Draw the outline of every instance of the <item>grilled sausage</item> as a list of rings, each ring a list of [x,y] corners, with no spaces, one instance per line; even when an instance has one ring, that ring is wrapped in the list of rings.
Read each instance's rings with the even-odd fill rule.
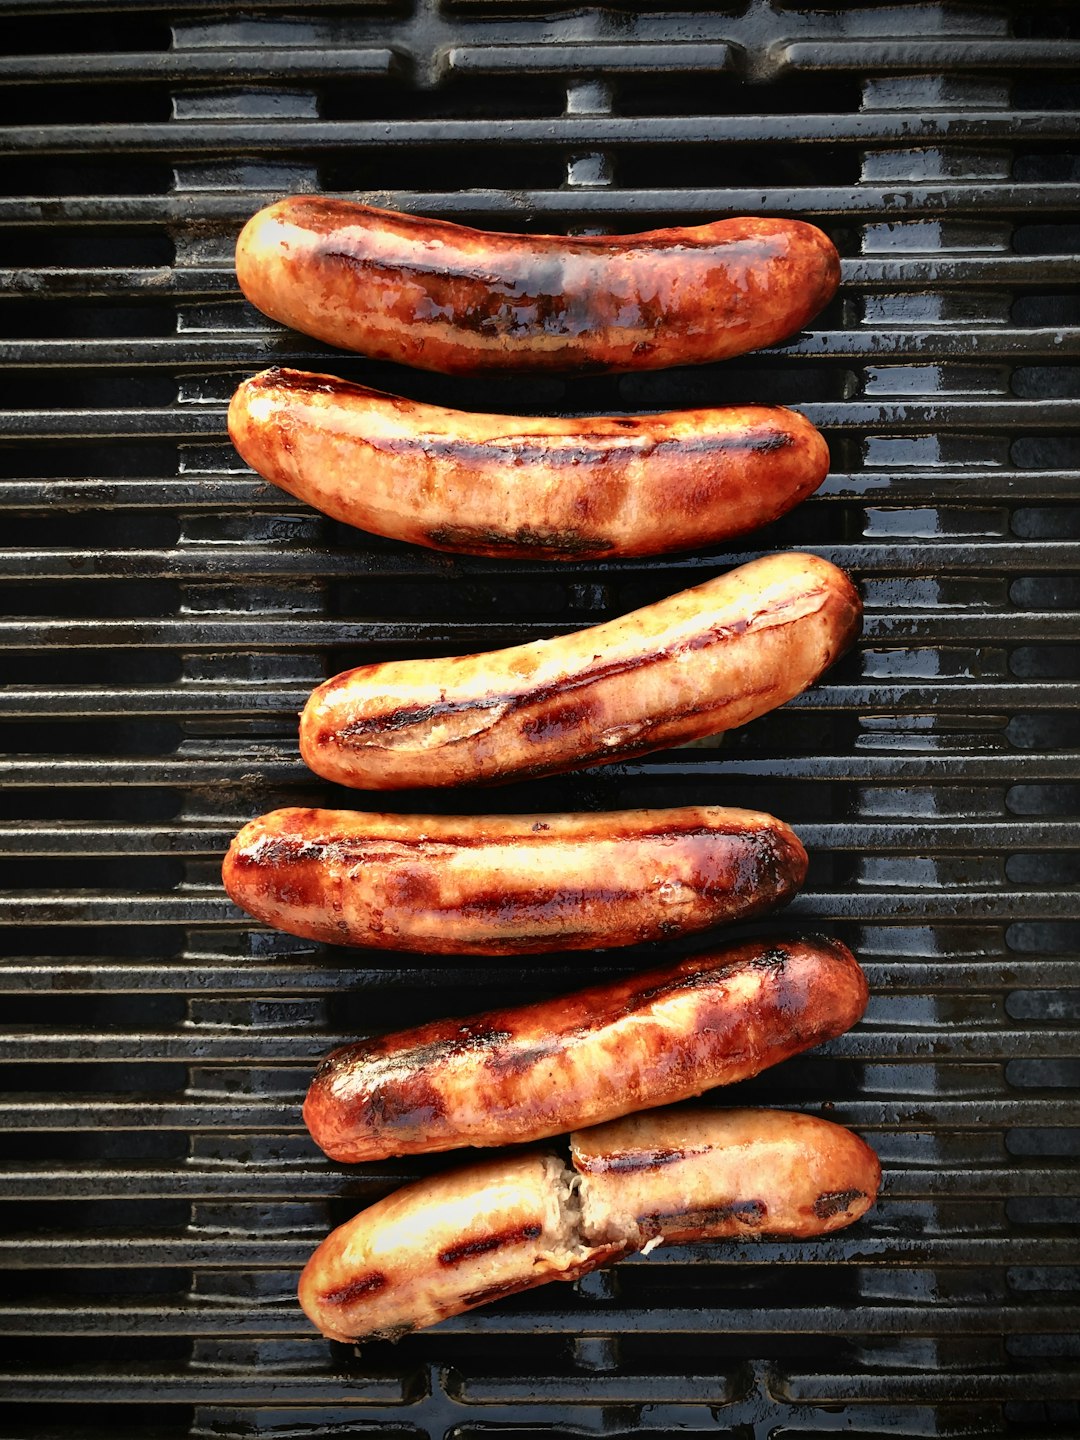
[[[229,433],[238,452],[259,474],[325,514],[363,530],[440,550],[495,556],[559,560],[652,554],[694,547],[751,530],[775,520],[817,488],[829,470],[827,443],[809,422],[788,409],[754,406],[639,416],[566,419],[469,414],[399,398],[325,375],[272,368],[242,383],[229,406]]]
[[[802,692],[848,647],[858,631],[862,605],[847,575],[822,559],[801,553],[768,556],[638,611],[583,631],[482,655],[383,662],[345,672],[317,687],[305,705],[300,724],[300,753],[313,771],[329,780],[359,788],[386,789],[509,781],[619,760],[743,725]]]
[[[626,1251],[621,1243],[595,1249],[580,1242],[573,1233],[573,1176],[554,1153],[517,1153],[421,1180],[390,1194],[332,1232],[319,1246],[306,1265],[299,1283],[299,1302],[309,1318],[329,1339],[395,1338],[488,1302],[556,1279],[572,1279]]]
[[[331,198],[296,195],[261,210],[246,224],[237,243],[236,268],[241,291],[263,313],[317,339],[376,358],[455,375],[497,370],[618,372],[712,362],[774,343],[796,331],[823,308],[838,288],[840,263],[832,242],[816,227],[796,220],[744,218],[614,237],[493,233]]]
[[[376,814],[302,809],[282,809],[248,823],[233,840],[223,865],[224,887],[237,904],[261,920],[290,933],[330,943],[438,953],[513,954],[626,945],[693,931],[762,912],[792,896],[806,874],[807,854],[793,832],[780,821],[763,814],[714,806],[601,813],[477,817]]]
[[[849,1029],[861,1017],[867,1001],[867,981],[853,956],[840,942],[818,939],[785,942],[753,941],[543,1003],[432,1024],[338,1049],[324,1060],[309,1089],[303,1116],[316,1143],[335,1160],[355,1163],[470,1146],[489,1147],[537,1140],[699,1094],[705,1089],[742,1080]]]
[[[631,1243],[635,1249],[657,1239],[674,1242],[747,1235],[777,1235],[806,1238],[844,1227],[860,1217],[872,1205],[880,1184],[880,1165],[869,1145],[844,1128],[809,1115],[770,1110],[711,1111],[678,1108],[629,1117],[571,1135],[572,1164],[581,1175],[582,1230],[591,1244]]]
[[[764,1236],[809,1238],[852,1224],[872,1205],[881,1180],[877,1157],[862,1140],[835,1124],[806,1115],[764,1110],[712,1112],[657,1111],[571,1136],[572,1170],[549,1152],[517,1153],[415,1182],[386,1197],[331,1233],[312,1255],[300,1279],[299,1300],[310,1320],[330,1339],[395,1338],[491,1301],[555,1279],[570,1280],[634,1251],[664,1242]]]

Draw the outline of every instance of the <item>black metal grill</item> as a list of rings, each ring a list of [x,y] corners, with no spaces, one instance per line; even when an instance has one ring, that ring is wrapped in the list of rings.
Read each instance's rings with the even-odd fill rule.
[[[708,10],[474,0],[256,4],[0,0],[0,311],[6,372],[0,465],[3,682],[2,1123],[1,1435],[488,1434],[722,1435],[1075,1436],[1080,1430],[1077,1208],[1080,783],[1080,474],[1076,200],[1080,17],[1073,4],[721,5]],[[794,824],[813,854],[808,888],[779,924],[828,927],[864,959],[874,999],[856,1032],[723,1095],[823,1112],[865,1133],[886,1163],[884,1198],[855,1230],[812,1243],[684,1247],[508,1301],[359,1355],[314,1336],[293,1300],[297,1269],[329,1226],[442,1158],[342,1169],[320,1158],[301,1128],[298,1102],[317,1057],[345,1036],[556,991],[639,967],[658,953],[466,962],[336,951],[251,928],[219,889],[218,856],[243,820],[281,803],[372,803],[318,782],[298,761],[294,715],[315,680],[366,658],[487,648],[600,620],[764,550],[810,548],[853,571],[868,603],[862,647],[801,700],[715,743],[503,792],[394,796],[396,809],[518,809],[727,802],[772,810]],[[774,350],[699,371],[597,379],[449,379],[376,365],[283,332],[240,303],[230,260],[237,226],[262,203],[297,190],[335,191],[500,228],[635,229],[732,213],[793,213],[822,223],[844,255],[842,294],[807,333]],[[225,439],[224,406],[238,379],[273,361],[311,367],[464,408],[588,412],[752,400],[792,403],[827,432],[834,471],[817,497],[742,547],[661,560],[546,566],[443,557],[366,537],[315,515],[246,474]]]

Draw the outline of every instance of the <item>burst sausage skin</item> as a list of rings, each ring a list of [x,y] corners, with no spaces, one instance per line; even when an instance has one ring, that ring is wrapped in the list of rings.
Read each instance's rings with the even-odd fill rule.
[[[488,1147],[530,1142],[698,1095],[705,1089],[742,1080],[848,1030],[863,1015],[868,995],[865,977],[851,953],[840,942],[819,938],[799,941],[752,941],[624,980],[532,1005],[439,1022],[337,1049],[323,1061],[308,1091],[303,1116],[315,1141],[333,1159],[353,1163],[471,1146]]]
[[[515,954],[626,945],[691,932],[759,913],[790,898],[806,876],[807,854],[790,827],[768,815],[713,806],[601,813],[479,817],[394,815],[303,809],[277,810],[246,825],[232,841],[221,871],[227,893],[249,914],[289,933],[329,943],[437,953]]]
[[[314,772],[339,784],[372,790],[504,782],[620,760],[740,726],[798,695],[846,650],[858,633],[862,605],[847,575],[823,559],[803,554],[778,554],[754,561],[715,579],[593,628],[482,655],[383,662],[345,672],[316,688],[300,716],[300,750]]]
[[[334,519],[376,534],[440,550],[489,556],[557,560],[644,555],[691,548],[759,528],[785,513],[818,487],[829,470],[829,451],[820,433],[797,413],[777,407],[749,406],[632,416],[573,419],[469,414],[404,399],[324,375],[272,368],[240,384],[229,407],[229,433],[239,454],[263,477]]]
[[[315,1251],[300,1278],[299,1303],[317,1328],[330,1339],[396,1338],[496,1299],[557,1279],[568,1280],[656,1242],[765,1237],[811,1238],[850,1225],[871,1208],[880,1184],[880,1165],[872,1149],[846,1129],[815,1117],[769,1110],[695,1111],[678,1108],[635,1117],[571,1135],[572,1170],[549,1152],[520,1152],[415,1182],[379,1201],[333,1232]]]
[[[472,374],[491,370],[620,372],[713,362],[777,342],[800,328],[830,301],[840,282],[836,248],[818,228],[797,220],[743,218],[622,236],[529,235],[491,232],[330,198],[297,195],[260,210],[245,226],[236,245],[236,270],[241,289],[250,302],[273,319],[333,345],[378,359],[449,374]]]

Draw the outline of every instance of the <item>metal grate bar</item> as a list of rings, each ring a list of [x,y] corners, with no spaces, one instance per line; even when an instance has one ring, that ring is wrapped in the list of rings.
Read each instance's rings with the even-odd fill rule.
[[[818,923],[851,920],[917,924],[968,919],[984,921],[1057,920],[1080,918],[1080,898],[1075,889],[999,890],[954,889],[941,893],[924,893],[913,880],[911,889],[826,893],[802,892],[787,908],[784,915]],[[138,893],[0,891],[0,924],[11,926],[65,925],[162,926],[219,926],[249,930],[253,923],[226,899],[216,886],[208,892]]]
[[[319,650],[387,643],[406,651],[420,641],[425,647],[465,645],[490,648],[561,633],[576,628],[563,622],[455,622],[442,629],[406,620],[383,620],[376,624],[318,619],[296,619],[285,635],[266,620],[246,620],[232,617],[222,620],[180,619],[79,620],[57,619],[0,622],[0,649],[26,650],[63,644],[67,648],[213,649]],[[1065,610],[1056,613],[1003,611],[960,612],[922,611],[865,614],[863,641],[942,643],[973,642],[1024,643],[1074,640],[1080,632],[1080,612]],[[20,690],[10,686],[7,692],[15,704],[20,703]],[[7,709],[0,697],[0,711]]]
[[[4,1170],[5,1192],[7,1199],[60,1202],[72,1199],[119,1200],[172,1198],[306,1201],[326,1197],[356,1197],[359,1202],[412,1176],[403,1173],[361,1174],[320,1164],[307,1165],[293,1161],[287,1168],[229,1167],[202,1169],[188,1163],[171,1169],[149,1165],[96,1167],[10,1166]],[[1052,1169],[1033,1167],[1004,1169],[946,1168],[932,1170],[889,1168],[888,1195],[891,1199],[998,1199],[1018,1197],[1069,1197],[1080,1193],[1080,1179],[1073,1168]],[[801,1255],[816,1264],[823,1253],[845,1247],[853,1256],[859,1248],[855,1241],[832,1240],[807,1247],[760,1242],[753,1253],[758,1260],[766,1255],[797,1263]],[[664,1263],[671,1264],[673,1255],[716,1256],[716,1263],[739,1263],[740,1250],[665,1246]],[[870,1242],[877,1247],[896,1246],[898,1255],[916,1251],[926,1238],[888,1235]],[[975,1254],[988,1244],[1000,1244],[1009,1237],[966,1237],[967,1253]],[[931,1238],[932,1249],[945,1247],[947,1237]],[[23,1254],[20,1246],[13,1246],[15,1261]],[[41,1244],[54,1245],[54,1236]]]
[[[314,1226],[299,1236],[261,1237],[255,1241],[229,1237],[201,1237],[180,1241],[170,1237],[91,1237],[57,1233],[44,1242],[31,1234],[15,1235],[0,1243],[0,1267],[55,1269],[215,1266],[220,1268],[289,1270],[299,1272],[321,1235]],[[950,1268],[1004,1264],[1068,1265],[1075,1261],[1075,1248],[1069,1234],[970,1237],[924,1236],[915,1240],[892,1237],[864,1237],[858,1242],[835,1239],[788,1246],[763,1241],[754,1247],[754,1263],[770,1265],[860,1265],[869,1260],[900,1265],[932,1265]],[[700,1264],[706,1257],[710,1265],[736,1267],[747,1264],[742,1249],[717,1246],[679,1259],[670,1253],[654,1258],[651,1270],[661,1272],[674,1267]]]
[[[0,957],[0,992],[24,994],[45,990],[51,994],[128,994],[139,992],[177,995],[193,987],[200,995],[331,995],[337,992],[430,990],[433,969],[428,965],[403,963],[396,955],[381,969],[370,968],[351,953],[341,964],[328,968],[314,946],[295,940],[276,965],[263,956],[220,955],[212,959],[178,961],[168,957],[110,963],[93,957],[44,960],[28,956]],[[1040,992],[1080,988],[1073,958],[1041,955],[1036,959],[1010,958],[1007,969],[993,962],[953,957],[946,968],[937,960],[867,960],[864,946],[862,964],[873,992],[926,995],[981,994],[1029,989]],[[439,967],[439,979],[454,993],[456,1011],[484,1007],[494,974],[490,966],[464,969],[444,961]],[[523,970],[506,957],[495,965],[500,988],[514,992],[536,984],[538,961]],[[543,962],[544,985],[568,989],[581,984],[581,962],[552,960]],[[625,957],[616,961],[596,959],[591,972],[597,981],[622,975],[634,961]],[[5,1184],[17,1180],[11,1170],[4,1170]]]
[[[500,561],[486,562],[400,548],[363,551],[310,547],[302,543],[284,547],[185,543],[172,549],[121,549],[89,552],[65,547],[0,549],[0,580],[95,580],[148,579],[243,580],[257,563],[262,577],[397,576],[497,575]],[[927,536],[911,542],[808,544],[805,548],[856,574],[879,571],[895,575],[1001,571],[1037,574],[1075,571],[1080,550],[1080,541],[1064,540],[959,542]],[[698,583],[701,571],[716,572],[766,553],[750,547],[744,551],[720,551],[681,557],[650,568],[666,572],[673,586]],[[626,575],[617,562],[597,561],[559,565],[559,578],[572,579],[582,575]],[[515,577],[537,577],[538,569],[524,564],[515,568]]]
[[[714,1335],[756,1334],[819,1335],[828,1327],[833,1335],[852,1336],[935,1334],[944,1328],[962,1335],[1074,1333],[1080,1323],[1080,1306],[1064,1305],[1052,1312],[1038,1305],[922,1305],[891,1302],[886,1305],[854,1307],[850,1310],[818,1306],[756,1309],[752,1312],[722,1307],[664,1307],[662,1312],[645,1307],[546,1309],[540,1311],[482,1310],[444,1321],[444,1335],[516,1335],[697,1334],[704,1328]],[[281,1307],[180,1304],[175,1306],[132,1302],[122,1304],[27,1306],[0,1305],[0,1334],[98,1336],[240,1336],[263,1335],[306,1337],[310,1332],[293,1304],[286,1302]]]
[[[70,514],[91,510],[176,510],[189,512],[239,509],[261,513],[297,512],[300,503],[277,489],[250,476],[230,478],[210,474],[170,478],[0,479],[0,504],[17,513],[43,509]],[[982,472],[961,468],[948,472],[832,472],[816,494],[803,503],[812,509],[826,502],[878,499],[893,506],[923,501],[949,505],[1009,500],[1026,502],[1072,500],[1080,480],[1080,472],[1073,470],[1015,470],[1004,467]]]
[[[173,369],[178,365],[191,372],[206,368],[266,365],[268,359],[301,368],[317,366],[344,359],[340,351],[302,340],[286,332],[218,337],[185,336],[166,339],[78,340],[32,339],[0,342],[0,361],[9,367],[78,368]],[[807,332],[794,341],[757,352],[754,363],[776,356],[821,360],[856,356],[868,359],[958,359],[966,360],[1054,358],[1065,361],[1080,354],[1080,327],[1058,327],[1033,330],[953,327],[946,330],[912,330]],[[1049,413],[1056,422],[1076,418],[1062,402]],[[15,431],[23,418],[9,413],[0,422]],[[69,423],[54,411],[50,423],[60,426]],[[843,419],[830,419],[821,423],[844,424]]]
[[[543,146],[588,144],[639,149],[658,144],[687,146],[840,143],[865,144],[947,142],[1060,141],[1077,138],[1080,122],[1076,115],[1060,111],[937,113],[916,117],[907,112],[852,115],[650,117],[559,117],[507,120],[494,133],[488,121],[460,120],[379,122],[291,120],[281,121],[213,121],[65,126],[7,127],[0,136],[0,153],[44,155],[114,153],[206,155],[341,151],[363,149],[447,148],[462,144]],[[391,69],[391,56],[372,51],[353,70],[368,73]],[[306,74],[302,67],[311,63],[301,51],[291,53],[278,78]],[[615,67],[598,64],[587,68],[609,71]],[[3,60],[0,56],[0,83],[4,82]]]
[[[809,851],[912,852],[1075,850],[1080,848],[1080,830],[1072,820],[1003,820],[907,822],[899,832],[895,822],[873,824],[868,822],[798,823],[795,828]],[[140,826],[68,822],[62,825],[43,823],[0,826],[0,855],[52,856],[57,855],[181,854],[209,858],[221,856],[233,835],[248,818],[245,811],[232,816],[219,815],[214,823]]]
[[[77,1130],[197,1132],[201,1134],[244,1132],[299,1134],[301,1129],[294,1113],[295,1101],[301,1097],[311,1071],[305,1069],[303,1082],[280,1101],[235,1101],[228,1104],[208,1101],[159,1101],[148,1096],[139,1099],[88,1097],[71,1100],[41,1099],[26,1093],[0,1099],[0,1120],[12,1131],[58,1131]],[[1062,1128],[1080,1125],[1080,1101],[1051,1094],[1043,1096],[1028,1094],[1019,1099],[954,1099],[946,1096],[890,1097],[884,1100],[837,1101],[829,1106],[828,1117],[862,1131],[922,1131],[931,1123],[939,1132],[955,1128],[995,1131],[1012,1126]]]
[[[100,1064],[137,1059],[141,1064],[212,1063],[216,1065],[297,1064],[313,1069],[324,1052],[364,1036],[307,1028],[303,1034],[263,1027],[255,1035],[245,1028],[230,1031],[190,1025],[184,1034],[160,1031],[119,1034],[111,1030],[40,1032],[14,1026],[0,1038],[0,1063],[54,1063],[60,1054],[67,1062]],[[813,1058],[823,1060],[838,1058],[892,1062],[928,1056],[940,1061],[960,1059],[1000,1061],[1019,1057],[1068,1058],[1076,1054],[1080,1030],[1027,1026],[970,1027],[948,1018],[939,1025],[884,1032],[866,1024],[857,1032],[817,1047]],[[1024,918],[1025,906],[1018,905],[1015,918]]]
[[[923,290],[931,280],[935,289],[1000,287],[1010,290],[1025,286],[1052,287],[1074,284],[1080,276],[1080,258],[1072,255],[987,255],[974,252],[961,257],[908,255],[851,257],[841,260],[842,285],[873,291],[883,288]],[[149,268],[23,267],[16,269],[0,267],[0,298],[70,299],[86,297],[135,298],[167,297],[184,300],[221,296],[236,299],[235,276],[232,267],[176,267]],[[787,353],[796,341],[775,348],[777,353]],[[634,134],[647,117],[636,117],[633,123]],[[450,122],[439,122],[440,134]]]
[[[660,224],[674,216],[709,219],[724,213],[784,214],[846,222],[877,217],[910,220],[922,217],[977,218],[1048,213],[1071,214],[1075,198],[1073,184],[1049,182],[1025,184],[942,183],[879,187],[795,186],[788,188],[671,187],[612,191],[605,189],[528,189],[514,193],[484,189],[448,192],[389,189],[364,193],[325,192],[398,210],[438,216],[460,222],[485,220],[508,229],[534,219],[618,223],[622,217]],[[0,225],[7,226],[189,226],[202,223],[239,226],[257,209],[281,197],[271,190],[236,195],[197,191],[187,195],[24,196],[0,199]]]
[[[744,756],[698,758],[683,766],[676,751],[672,757],[654,761],[625,762],[584,773],[590,781],[652,779],[695,781],[736,776],[836,783],[889,782],[919,783],[978,782],[1002,784],[1018,780],[1016,754],[916,753],[860,754],[849,756]],[[300,762],[293,743],[283,750],[277,742],[239,749],[227,755],[195,754],[184,757],[28,756],[0,759],[0,778],[6,786],[167,786],[253,789],[312,782],[310,773]],[[1080,775],[1080,761],[1072,751],[1023,753],[1024,781],[1067,781]]]
[[[326,79],[390,74],[396,65],[393,51],[387,48],[245,48],[240,46],[216,49],[85,54],[0,56],[0,84],[84,84],[89,81],[145,84],[166,82],[170,84],[215,81],[237,84],[247,81],[269,80],[279,84],[297,80]],[[71,129],[74,150],[94,149],[94,133],[105,128],[88,125]],[[19,132],[11,126],[4,138],[5,145]]]
[[[74,718],[78,716],[263,717],[288,716],[290,720],[302,709],[313,686],[325,677],[315,672],[303,685],[284,689],[264,681],[234,681],[227,690],[210,682],[192,682],[180,687],[81,687],[67,690],[11,688],[6,697],[0,697],[0,713],[13,717]],[[939,681],[925,685],[906,682],[887,685],[823,685],[787,703],[785,713],[832,711],[864,714],[976,713],[980,711],[1068,711],[1080,704],[1080,681],[997,682]],[[441,644],[436,631],[431,644],[435,649]],[[467,641],[467,630],[456,638]]]

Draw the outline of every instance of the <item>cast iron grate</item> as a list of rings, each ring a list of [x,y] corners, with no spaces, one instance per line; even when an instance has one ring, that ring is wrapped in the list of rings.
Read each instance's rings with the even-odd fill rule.
[[[0,1435],[449,1434],[733,1435],[1070,1436],[1077,1432],[1077,1008],[1080,480],[1076,182],[1080,36],[1072,5],[960,4],[572,8],[559,3],[213,4],[0,0],[0,289],[6,383],[0,468],[4,741],[0,942],[4,1300]],[[719,743],[499,792],[392,797],[395,808],[526,809],[722,801],[775,810],[796,825],[814,855],[807,890],[777,926],[827,926],[865,959],[875,1000],[856,1033],[740,1088],[743,1098],[822,1111],[867,1133],[888,1169],[881,1205],[857,1230],[805,1246],[689,1246],[493,1307],[358,1357],[311,1334],[292,1297],[298,1267],[329,1225],[438,1159],[342,1169],[320,1159],[300,1129],[297,1103],[315,1059],[340,1036],[545,993],[640,966],[645,955],[465,962],[332,951],[250,928],[217,886],[218,855],[240,822],[279,803],[365,801],[319,784],[297,760],[293,717],[313,682],[355,660],[486,647],[579,626],[679,588],[753,553],[808,547],[853,570],[868,602],[863,644],[810,695]],[[466,381],[395,371],[282,332],[239,302],[230,257],[237,226],[264,201],[292,190],[337,190],[502,228],[633,228],[739,211],[807,214],[828,229],[844,254],[844,289],[810,331],[774,351],[706,370],[621,378]],[[225,442],[224,406],[238,378],[274,361],[318,368],[465,408],[590,411],[757,399],[796,404],[828,433],[834,471],[819,496],[744,546],[654,561],[546,567],[434,556],[348,532],[253,480]]]

